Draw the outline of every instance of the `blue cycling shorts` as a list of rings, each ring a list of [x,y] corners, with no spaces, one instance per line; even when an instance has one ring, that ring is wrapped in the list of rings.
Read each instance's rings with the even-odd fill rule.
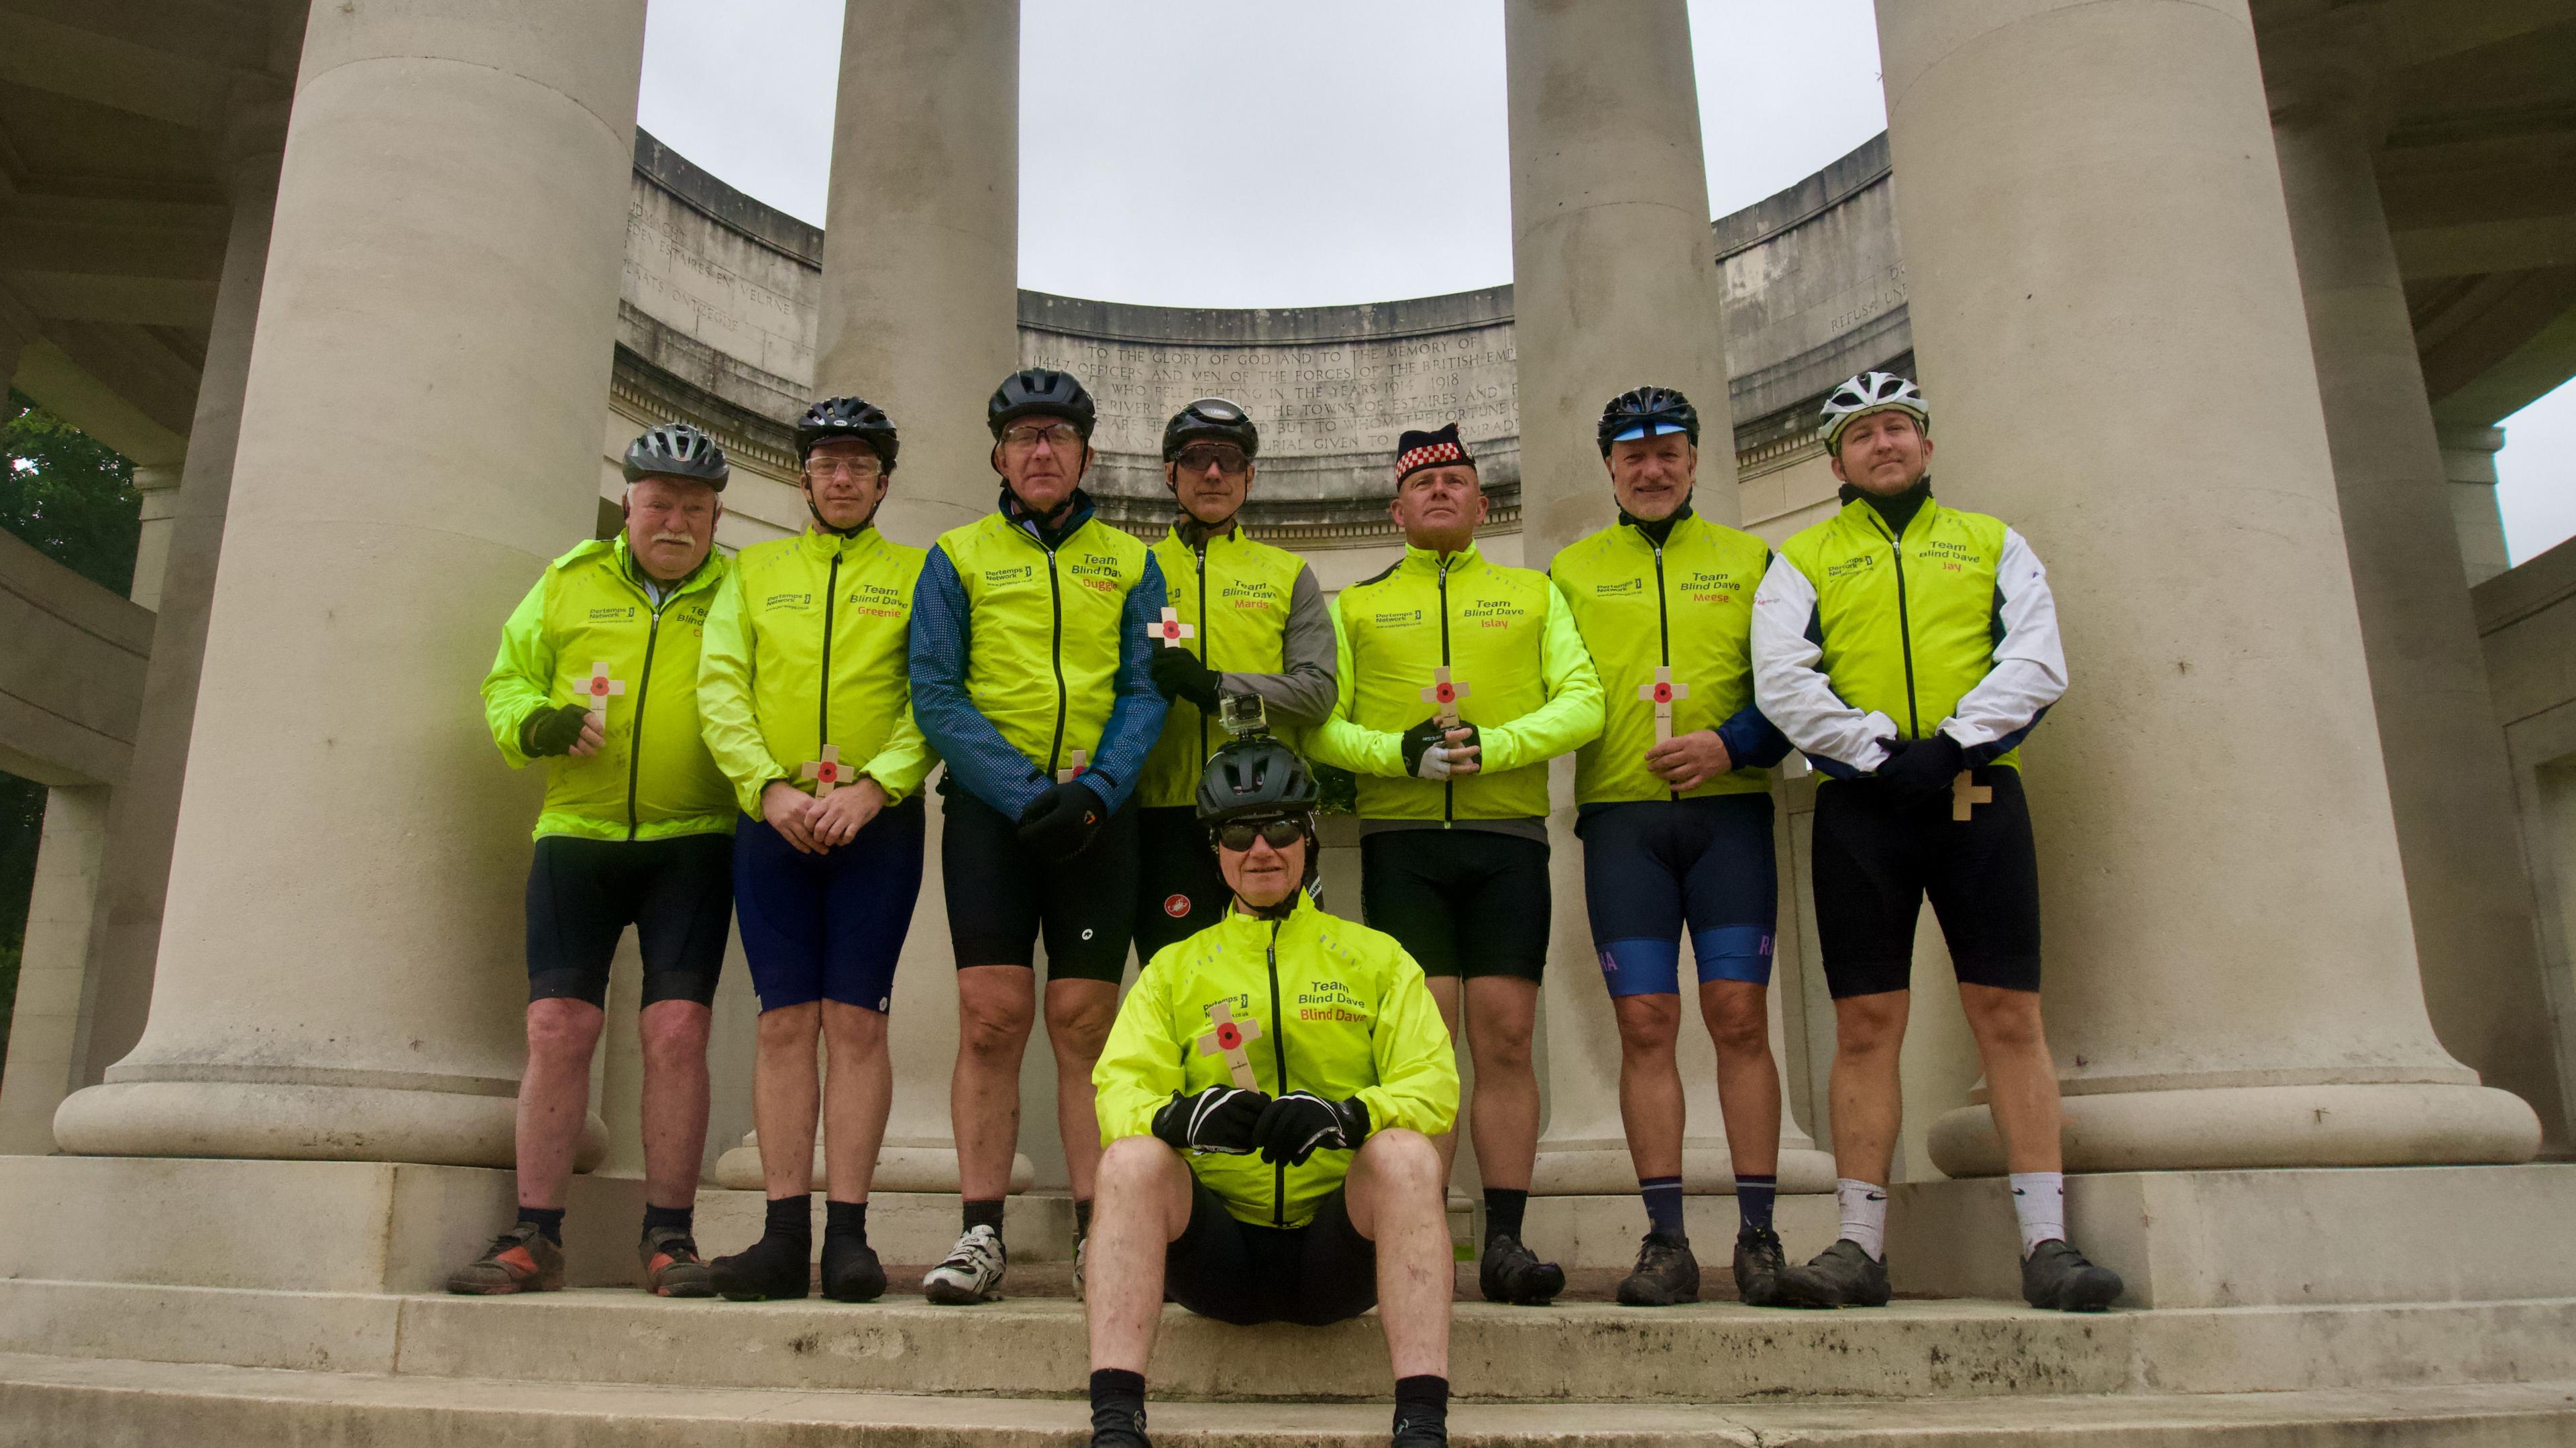
[[[851,842],[818,855],[799,852],[762,819],[743,815],[734,835],[735,906],[746,959],[763,1012],[823,999],[888,1013],[896,965],[913,916],[924,867],[926,816],[919,795],[879,812]]]
[[[1729,980],[1768,985],[1771,976],[1778,889],[1773,843],[1773,804],[1768,794],[1735,794],[1670,801],[1646,801],[1584,806],[1576,830],[1583,843],[1587,909],[1599,963],[1612,996],[1679,993],[1679,940],[1687,926],[1700,982]]]

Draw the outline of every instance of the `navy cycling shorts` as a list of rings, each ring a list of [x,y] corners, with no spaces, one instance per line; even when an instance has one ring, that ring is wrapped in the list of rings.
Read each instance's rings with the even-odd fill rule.
[[[1688,928],[1699,982],[1729,980],[1766,985],[1771,980],[1777,901],[1771,796],[1750,793],[1587,806],[1580,813],[1576,832],[1583,843],[1587,910],[1599,962],[1611,995],[1679,994],[1679,938]]]
[[[737,825],[734,856],[736,910],[747,962],[763,1012],[823,999],[887,1013],[897,962],[912,919],[924,869],[926,815],[919,795],[879,812],[851,842],[818,855],[799,852],[762,819],[744,816]]]

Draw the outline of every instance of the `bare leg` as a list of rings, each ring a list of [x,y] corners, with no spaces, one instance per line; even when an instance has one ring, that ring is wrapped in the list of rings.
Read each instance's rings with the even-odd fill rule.
[[[1962,983],[1959,988],[1965,1012],[1978,1048],[1990,1095],[1992,1113],[2005,1144],[2009,1172],[2060,1172],[2062,1163],[2060,1095],[2053,1060],[2044,1037],[2039,993]]]
[[[1677,1176],[1681,1174],[1685,1118],[1684,1092],[1675,1056],[1680,1006],[1677,994],[1636,994],[1611,997],[1620,1037],[1619,1096],[1623,1125],[1636,1174],[1641,1179]]]
[[[958,972],[960,1049],[952,1079],[952,1125],[957,1144],[963,1196],[969,1200],[996,1200],[1007,1194],[1019,1123],[1019,1067],[1035,1014],[1035,979],[1033,970],[1013,964],[963,967]]]
[[[819,1070],[816,1053],[821,1003],[810,1002],[761,1012],[758,1018],[755,1075],[755,1119],[766,1194],[773,1200],[806,1196],[811,1192],[813,1144],[819,1108]]]
[[[1894,991],[1836,1000],[1837,1044],[1830,1080],[1832,1132],[1839,1175],[1883,1186],[1889,1182],[1901,1116],[1899,1056],[1910,1004],[1910,992]]]
[[[1375,1244],[1380,1311],[1395,1378],[1447,1374],[1454,1268],[1447,1230],[1443,1166],[1430,1140],[1417,1133],[1399,1128],[1373,1134],[1356,1155],[1346,1182],[1346,1200],[1354,1228]]]
[[[824,1117],[827,1190],[830,1201],[866,1202],[890,1112],[893,1081],[887,1041],[888,1017],[882,1012],[829,1000],[822,1002],[822,1022],[829,1049]]]
[[[694,1204],[704,1152],[710,1105],[707,1052],[712,1016],[710,1007],[686,1000],[663,1000],[645,1007],[638,1018],[643,1072],[641,1115],[647,1205],[683,1209]]]
[[[1469,1125],[1477,1149],[1480,1173],[1485,1186],[1526,1190],[1532,1177],[1540,1115],[1540,1095],[1531,1056],[1539,991],[1537,982],[1502,976],[1486,976],[1466,981],[1468,1040],[1475,1068],[1474,1107]]]
[[[1096,1200],[1090,1236],[1087,1311],[1091,1368],[1145,1372],[1161,1317],[1167,1246],[1186,1230],[1193,1197],[1191,1174],[1176,1151],[1154,1137],[1129,1137],[1110,1146],[1097,1163]]]
[[[1463,1013],[1459,978],[1454,976],[1436,976],[1425,978],[1453,1044],[1453,1053],[1464,1050]],[[1441,1160],[1444,1190],[1453,1173],[1458,1141],[1458,1130],[1469,1118],[1471,1102],[1462,1101],[1451,1130],[1432,1139]]]
[[[1092,1200],[1101,1149],[1092,1075],[1117,1012],[1118,986],[1115,982],[1077,979],[1049,980],[1046,991],[1046,1021],[1056,1072],[1058,1125],[1069,1174],[1071,1197],[1078,1202]]]
[[[1727,1132],[1733,1170],[1741,1175],[1777,1175],[1782,1109],[1778,1072],[1771,1052],[1766,986],[1747,982],[1716,979],[1700,986],[1702,1014],[1715,1046],[1720,1104]]]
[[[517,1190],[520,1206],[554,1209],[562,1207],[586,1115],[591,1061],[605,1019],[601,1008],[576,999],[548,998],[531,1002],[526,1012],[527,1058],[516,1107]]]

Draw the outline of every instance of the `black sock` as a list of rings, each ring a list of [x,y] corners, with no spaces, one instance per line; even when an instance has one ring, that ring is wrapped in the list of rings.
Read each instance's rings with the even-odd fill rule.
[[[1395,1386],[1395,1432],[1402,1433],[1408,1427],[1439,1427],[1445,1431],[1445,1417],[1450,1389],[1449,1379],[1438,1375],[1417,1375],[1397,1379]]]
[[[983,1200],[967,1199],[963,1201],[963,1230],[970,1231],[979,1225],[991,1227],[997,1235],[1002,1233],[1004,1222],[1004,1201],[1000,1199]]]
[[[1118,1369],[1097,1369],[1090,1374],[1090,1392],[1095,1431],[1140,1427],[1145,1405],[1145,1381],[1141,1373]]]
[[[1488,1242],[1498,1235],[1520,1236],[1529,1192],[1525,1190],[1487,1187],[1483,1193],[1487,1216],[1486,1237]]]
[[[658,1229],[673,1229],[685,1235],[693,1235],[693,1207],[659,1207],[649,1203],[645,1206],[642,1227],[648,1233]]]
[[[552,1209],[522,1206],[518,1210],[517,1221],[523,1223],[536,1223],[547,1242],[559,1247],[562,1245],[562,1225],[566,1209],[558,1208]]]
[[[1768,1231],[1773,1228],[1777,1183],[1776,1175],[1757,1175],[1737,1174],[1734,1179],[1740,1214],[1740,1233]]]
[[[812,1238],[810,1198],[807,1194],[767,1200],[763,1233],[765,1237],[780,1237],[810,1245]]]
[[[868,1206],[866,1202],[847,1202],[826,1199],[826,1239],[842,1238],[855,1239],[864,1245],[866,1239],[866,1218]]]
[[[1077,1241],[1087,1236],[1092,1217],[1093,1201],[1086,1199],[1074,1199],[1073,1206]]]
[[[1670,1236],[1685,1236],[1683,1178],[1676,1176],[1645,1178],[1639,1180],[1640,1191],[1652,1231]]]

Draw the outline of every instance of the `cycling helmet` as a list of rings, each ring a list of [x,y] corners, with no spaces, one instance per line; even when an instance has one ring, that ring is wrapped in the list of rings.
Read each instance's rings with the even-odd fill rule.
[[[997,441],[1012,422],[1028,416],[1051,416],[1071,421],[1087,444],[1097,419],[1094,401],[1082,384],[1070,374],[1045,368],[1028,368],[1006,377],[988,402],[988,426]]]
[[[1170,419],[1163,432],[1162,457],[1168,463],[1176,460],[1183,449],[1193,442],[1204,440],[1231,443],[1240,448],[1247,459],[1258,456],[1259,431],[1240,405],[1224,398],[1208,397],[1192,401]]]
[[[1320,798],[1312,773],[1295,752],[1274,738],[1237,739],[1219,748],[1204,769],[1197,796],[1197,818],[1209,826],[1246,814],[1280,815],[1312,812]]]
[[[705,482],[721,493],[730,475],[725,453],[707,435],[687,423],[673,422],[651,428],[631,443],[623,458],[623,476],[629,484],[648,476],[672,477]]]
[[[1914,381],[1891,373],[1874,371],[1853,377],[1832,390],[1823,406],[1824,438],[1829,454],[1837,448],[1840,435],[1851,422],[1868,413],[1892,409],[1908,413],[1928,432],[1928,408]]]
[[[1597,425],[1599,451],[1607,458],[1615,441],[1649,437],[1679,429],[1695,448],[1699,441],[1700,421],[1694,405],[1678,390],[1649,385],[1629,390],[1612,399],[1604,408]]]
[[[813,404],[795,425],[795,441],[800,464],[808,460],[813,449],[822,442],[851,437],[869,444],[887,473],[894,469],[899,446],[896,426],[883,410],[855,396],[828,398]]]

